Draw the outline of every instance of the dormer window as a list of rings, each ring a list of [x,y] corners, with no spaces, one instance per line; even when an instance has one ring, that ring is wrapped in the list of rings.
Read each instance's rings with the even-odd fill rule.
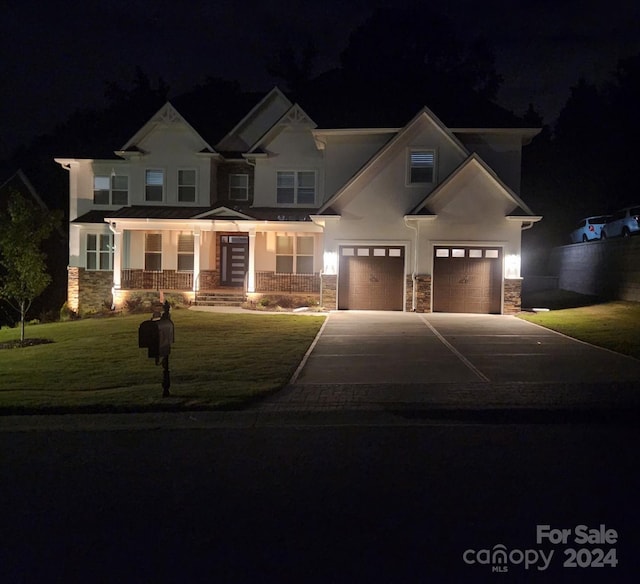
[[[314,206],[316,198],[316,171],[277,171],[277,188],[276,199],[278,205],[295,205]]]
[[[435,150],[411,150],[409,154],[408,183],[412,185],[417,184],[433,183],[435,174]]]

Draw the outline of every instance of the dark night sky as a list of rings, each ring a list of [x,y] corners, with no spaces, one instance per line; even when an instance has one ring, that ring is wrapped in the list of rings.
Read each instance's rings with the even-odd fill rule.
[[[320,50],[319,72],[337,65],[339,55],[347,43],[349,32],[364,21],[376,5],[400,6],[411,0],[261,0],[185,0],[176,3],[165,0],[60,1],[22,0],[3,7],[0,40],[0,156],[8,153],[20,143],[49,130],[79,106],[100,106],[107,81],[121,80],[126,87],[137,64],[153,79],[161,75],[175,92],[184,91],[209,75],[239,80],[245,89],[267,90],[276,83],[265,71],[266,58],[286,40],[295,45],[311,37]],[[569,95],[569,89],[581,75],[592,81],[600,81],[613,70],[619,57],[640,53],[640,4],[623,0],[544,0],[515,2],[511,0],[450,0],[437,6],[454,24],[460,38],[469,39],[481,35],[491,40],[497,53],[497,69],[505,78],[498,102],[517,113],[523,113],[531,101],[549,123],[553,120]]]

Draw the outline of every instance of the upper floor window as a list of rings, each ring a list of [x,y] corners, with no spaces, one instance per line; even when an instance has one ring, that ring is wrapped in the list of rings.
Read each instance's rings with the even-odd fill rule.
[[[194,234],[181,234],[178,235],[178,246],[177,267],[178,271],[183,271],[192,272],[194,267]]]
[[[277,171],[277,204],[286,205],[305,205],[314,206],[316,197],[316,171]]]
[[[162,202],[164,194],[164,170],[154,169],[156,170],[145,170],[145,200],[149,202]]]
[[[111,176],[101,175],[94,176],[94,182],[93,203],[99,205],[128,205],[128,176],[124,175],[118,175],[112,174]]]
[[[145,271],[162,271],[162,234],[154,233],[145,233]]]
[[[112,234],[87,234],[86,243],[86,270],[112,270],[113,253]]]
[[[411,150],[409,157],[409,184],[417,184],[430,183],[434,182],[435,156],[435,151],[431,150]]]
[[[298,236],[278,235],[276,238],[276,273],[313,274],[314,247],[314,236]]]
[[[178,202],[196,202],[197,178],[197,174],[195,169],[180,169],[178,172]]]
[[[249,174],[229,174],[229,200],[240,201],[248,201],[249,183]]]

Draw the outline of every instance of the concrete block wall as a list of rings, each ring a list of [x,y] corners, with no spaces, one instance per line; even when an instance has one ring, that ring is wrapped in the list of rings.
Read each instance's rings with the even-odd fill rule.
[[[552,250],[549,263],[549,273],[558,278],[558,288],[590,295],[595,295],[614,300],[640,301],[640,236],[620,238],[562,246]]]

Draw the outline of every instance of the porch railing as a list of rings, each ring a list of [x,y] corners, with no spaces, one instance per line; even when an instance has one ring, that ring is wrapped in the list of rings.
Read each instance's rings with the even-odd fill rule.
[[[256,292],[320,293],[320,278],[319,274],[296,274],[269,272],[256,272]]]
[[[150,271],[139,269],[123,269],[121,273],[121,289],[187,290],[193,290],[193,272],[178,272],[174,270]],[[256,292],[320,293],[320,274],[297,274],[279,273],[262,271],[255,273],[255,282]],[[212,287],[213,281],[217,281],[217,277],[210,281],[208,277],[205,288]],[[200,286],[201,290],[205,283],[201,277]]]
[[[148,289],[189,290],[193,289],[193,273],[189,272],[178,272],[174,270],[152,271],[148,271],[140,269],[124,269],[121,273],[121,287],[124,289]]]

